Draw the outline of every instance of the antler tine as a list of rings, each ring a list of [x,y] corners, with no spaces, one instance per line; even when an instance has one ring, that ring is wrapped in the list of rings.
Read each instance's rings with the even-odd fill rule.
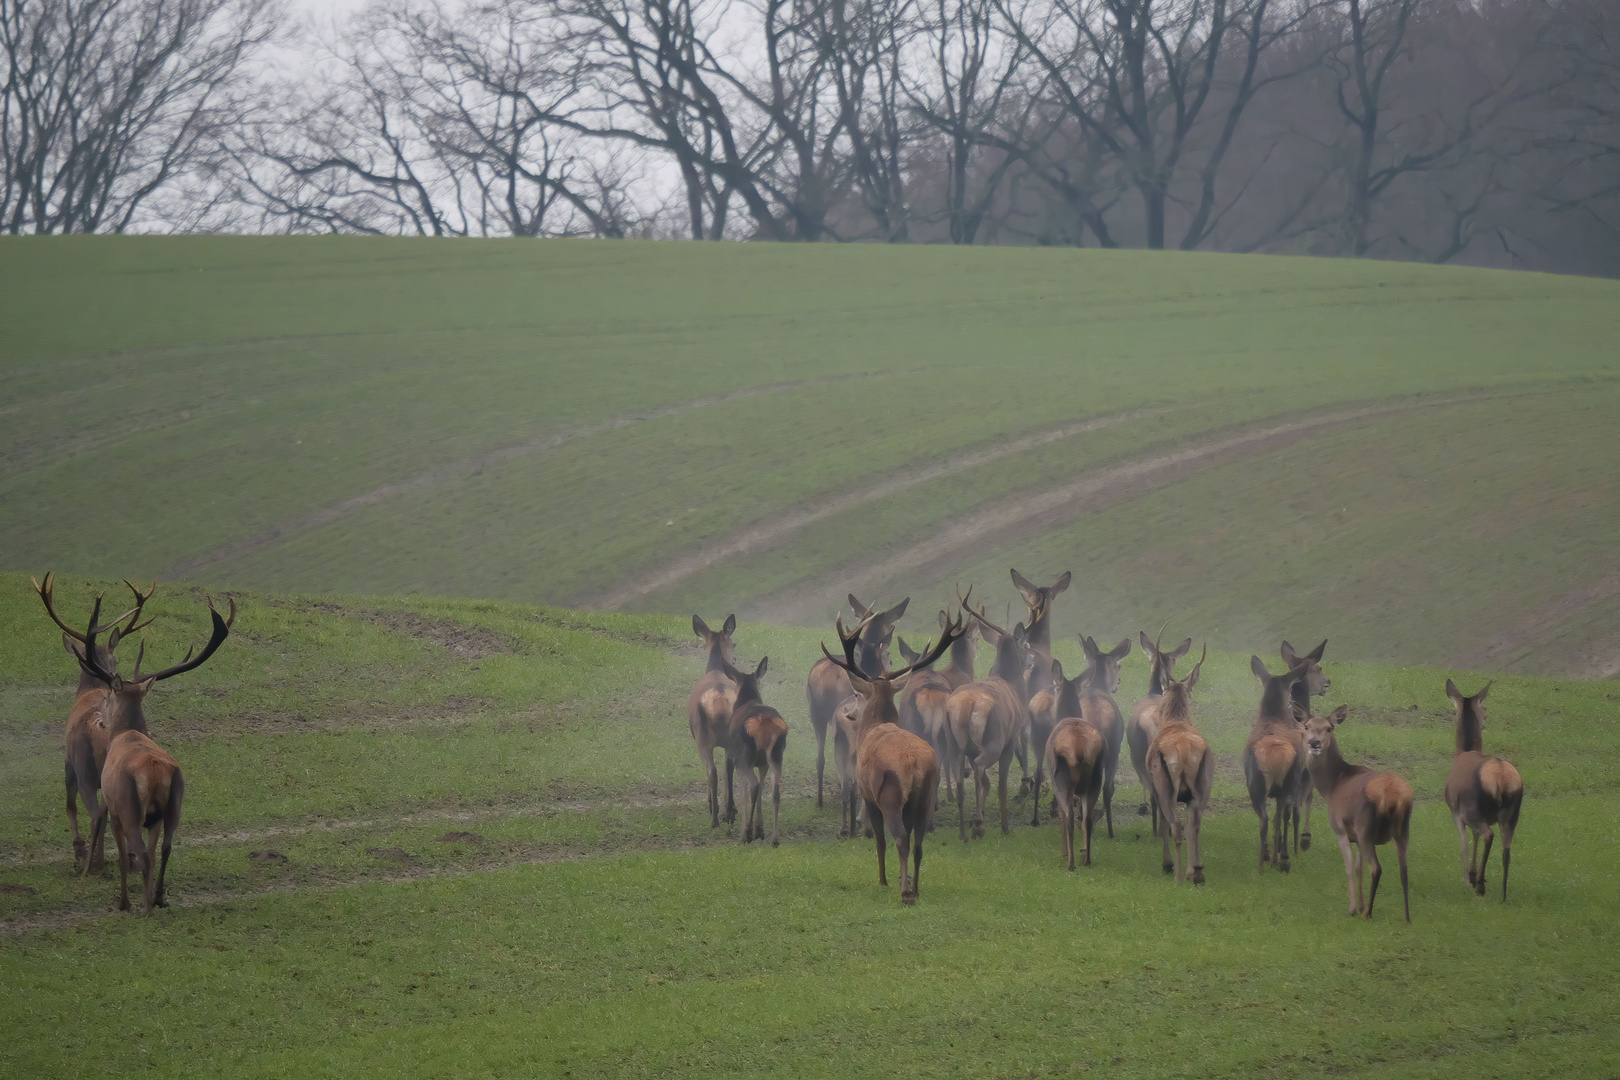
[[[111,685],[114,680],[114,675],[102,667],[96,658],[95,637],[106,628],[98,624],[103,596],[98,594],[94,604],[87,629],[83,636],[77,637],[83,646],[83,654],[75,653],[82,667],[89,673],[98,679]]]
[[[81,644],[85,644],[85,634],[66,624],[54,609],[54,572],[46,572],[43,584],[37,579],[31,577],[31,582],[39,595],[50,618],[64,633]]]
[[[158,681],[193,670],[208,660],[227,637],[237,613],[234,598],[229,598],[229,616],[223,619],[215,608],[210,595],[207,602],[212,622],[212,632],[209,640],[201,652],[193,658],[192,654],[194,647],[188,649],[186,656],[180,663],[140,678]]]
[[[959,615],[954,625],[946,628],[937,644],[932,643],[924,649],[921,656],[914,662],[898,670],[884,673],[882,678],[886,680],[895,680],[933,663],[947,650],[952,643],[962,637],[965,632],[964,616]]]
[[[152,624],[153,618],[149,618],[144,622],[138,622],[145,603],[155,595],[156,581],[143,593],[129,580],[125,578],[124,582],[134,596],[136,604],[129,625],[120,631],[121,636],[126,637],[135,632]]]
[[[955,588],[960,609],[972,613],[971,601],[970,600],[974,585],[970,584],[967,595],[964,597],[961,591],[959,582]]]
[[[1154,648],[1155,654],[1162,654],[1162,634],[1164,629],[1167,628],[1170,618],[1167,618],[1163,624],[1155,639],[1155,644]]]

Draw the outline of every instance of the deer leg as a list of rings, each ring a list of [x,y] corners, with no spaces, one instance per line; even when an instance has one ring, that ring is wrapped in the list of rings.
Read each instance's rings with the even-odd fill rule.
[[[728,824],[737,822],[737,811],[734,795],[734,778],[735,764],[728,749],[725,753],[726,794],[725,820]]]
[[[1348,901],[1350,906],[1349,915],[1354,916],[1359,914],[1359,899],[1356,886],[1356,863],[1352,850],[1352,846],[1346,834],[1337,834],[1337,839],[1343,855],[1347,880]]]
[[[1305,794],[1303,802],[1303,831],[1300,835],[1298,843],[1300,851],[1308,851],[1311,846],[1312,835],[1311,830],[1311,818],[1314,794],[1314,785],[1307,783],[1305,790]]]
[[[1395,838],[1395,842],[1399,872],[1403,893],[1403,905],[1406,923],[1410,923],[1409,888],[1408,882],[1407,849],[1409,838],[1409,832],[1403,832],[1403,834]],[[1506,851],[1504,847],[1504,861]]]
[[[1365,857],[1371,868],[1369,877],[1365,916],[1369,921],[1372,917],[1376,895],[1381,878],[1381,863],[1377,857],[1376,845],[1368,845]]]
[[[719,826],[718,776],[713,754],[713,747],[705,749],[700,746],[700,755],[703,759],[706,769],[708,784],[708,801],[711,814],[711,829]]]
[[[1259,823],[1259,869],[1262,874],[1269,860],[1268,839],[1269,820],[1265,804],[1262,799],[1255,807]]]
[[[1514,826],[1504,822],[1500,825],[1503,840],[1502,851],[1502,902],[1505,903],[1507,896],[1507,879],[1509,870],[1511,846]]]
[[[1280,793],[1277,797],[1276,827],[1275,846],[1279,868],[1286,873],[1291,870],[1286,823],[1288,813],[1284,794]]]
[[[1082,865],[1089,867],[1092,863],[1092,838],[1095,822],[1095,797],[1089,797],[1082,804],[1082,823],[1085,849]]]
[[[901,903],[908,906],[914,904],[916,899],[916,892],[910,873],[911,843],[912,839],[904,819],[904,806],[895,806],[886,811],[884,815],[886,828],[895,835],[901,880]]]
[[[143,870],[144,914],[150,916],[155,905],[156,897],[155,889],[156,885],[153,875],[154,865],[157,861],[161,822],[154,824],[147,829],[144,848],[145,854]]]
[[[1031,826],[1040,826],[1040,802],[1043,785],[1045,780],[1044,773],[1044,759],[1038,759],[1034,776],[1034,797],[1032,801],[1033,811],[1031,822]]]
[[[164,814],[162,844],[156,892],[156,905],[162,907],[166,907],[166,870],[172,848],[172,840],[180,820],[180,814],[184,789],[182,776],[178,774],[171,783],[170,798]]]
[[[957,773],[955,797],[959,821],[959,838],[964,843],[968,842],[967,819],[965,808],[965,798],[966,784],[965,779],[960,775],[962,763],[958,760],[953,760],[946,771]]]
[[[1467,827],[1463,816],[1459,813],[1453,813],[1454,821],[1458,834],[1461,856],[1461,860],[1464,872],[1465,884],[1468,888],[1473,888],[1473,871],[1470,858]]]
[[[1030,785],[1030,775],[1028,765],[1028,753],[1029,733],[1027,725],[1019,734],[1014,744],[1015,752],[1021,770],[1020,794],[1026,792]]]
[[[772,767],[773,797],[773,817],[771,843],[773,847],[779,846],[779,812],[781,796],[781,763],[777,760]]]
[[[1001,815],[1001,827],[1004,835],[1010,834],[1010,822],[1007,799],[1007,782],[1010,763],[1004,754],[999,764],[998,779],[998,793]]]
[[[975,809],[969,831],[972,839],[984,838],[985,807],[988,799],[989,777],[987,768],[975,760],[973,767],[975,786]]]
[[[1486,873],[1489,857],[1494,839],[1494,831],[1487,825],[1484,830],[1485,836],[1483,854],[1476,879],[1476,891],[1481,896],[1485,896],[1486,886]]]
[[[1102,794],[1103,798],[1108,838],[1114,839],[1114,832],[1112,821],[1112,799],[1115,783],[1115,774],[1117,767],[1117,746],[1112,756],[1112,763],[1105,763],[1105,780]],[[1109,751],[1106,746],[1103,752],[1108,755]]]
[[[1354,843],[1355,895],[1356,915],[1362,914],[1365,909],[1364,904],[1365,891],[1364,886],[1364,871],[1366,854],[1363,850],[1363,845],[1359,840]]]
[[[865,800],[867,819],[871,824],[876,841],[879,870],[880,885],[887,886],[886,873],[886,840],[883,819],[878,807],[870,800]]]
[[[117,910],[126,911],[130,909],[128,897],[128,874],[130,853],[127,849],[126,840],[120,822],[115,816],[112,820],[112,830],[118,850],[120,877],[120,899]]]
[[[80,832],[78,817],[78,799],[79,793],[76,772],[71,761],[65,761],[66,809],[73,835],[74,870],[79,872],[81,860],[87,871],[89,860],[89,849]],[[91,805],[86,809],[93,812],[95,806]]]
[[[1188,841],[1191,864],[1191,880],[1194,885],[1201,885],[1205,883],[1201,850],[1201,825],[1203,808],[1196,800],[1188,806],[1189,824],[1189,837]]]
[[[1472,832],[1472,844],[1467,877],[1468,883],[1471,888],[1476,887],[1479,874],[1478,859],[1480,843],[1479,831],[1475,828]]]
[[[827,726],[821,726],[816,730],[817,744],[816,772],[817,778],[817,790],[816,807],[820,810],[823,806],[823,782],[825,762],[825,750],[827,734]]]

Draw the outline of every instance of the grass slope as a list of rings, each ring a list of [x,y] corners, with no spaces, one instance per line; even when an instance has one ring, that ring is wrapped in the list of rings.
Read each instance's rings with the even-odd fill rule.
[[[951,808],[925,851],[921,904],[908,910],[876,882],[870,841],[836,841],[834,808],[813,809],[813,748],[801,692],[818,634],[746,623],[737,634],[744,658],[772,655],[767,695],[790,719],[783,848],[744,847],[710,829],[681,706],[701,666],[683,619],[585,614],[506,603],[244,594],[234,635],[204,669],[155,690],[148,713],[154,735],[187,770],[187,810],[171,867],[172,906],[149,920],[107,914],[115,882],[71,878],[61,800],[59,730],[70,701],[70,667],[24,576],[0,574],[0,782],[9,794],[1,828],[0,977],[0,1074],[57,1077],[96,1071],[159,1075],[655,1076],[693,1074],[1044,1076],[1095,1068],[1116,1076],[1373,1075],[1587,1076],[1615,1073],[1617,844],[1606,822],[1620,763],[1614,685],[1508,676],[1493,689],[1487,745],[1517,762],[1529,790],[1507,906],[1465,892],[1441,792],[1451,747],[1446,674],[1472,689],[1481,676],[1370,663],[1330,663],[1331,701],[1354,707],[1341,739],[1348,756],[1400,769],[1416,787],[1411,927],[1401,922],[1393,868],[1371,924],[1345,918],[1343,866],[1318,809],[1316,845],[1287,877],[1255,870],[1255,831],[1236,765],[1258,694],[1243,654],[1212,654],[1195,709],[1218,755],[1216,809],[1204,832],[1208,886],[1174,890],[1134,809],[1139,794],[1126,766],[1116,806],[1117,840],[1098,839],[1095,867],[1064,872],[1053,827],[1030,828],[1018,802],[1013,835],[960,846]],[[154,602],[147,654],[163,662],[205,631],[199,592],[168,585]],[[80,613],[98,583],[64,578],[59,606]],[[1139,653],[1126,660],[1122,702],[1140,694],[1146,674]]]
[[[1613,341],[1620,330],[1620,285],[1606,281],[1376,263],[1147,252],[554,242],[452,242],[288,238],[54,238],[0,243],[0,285],[9,309],[0,337],[0,568],[153,575],[292,592],[462,595],[554,604],[588,604],[743,532],[966,454],[962,467],[791,528],[762,545],[625,601],[633,611],[743,610],[762,620],[823,624],[851,577],[880,555],[900,560],[872,592],[936,591],[964,566],[1081,575],[1059,630],[1122,633],[1150,615],[1184,614],[1222,646],[1333,625],[1343,655],[1599,676],[1620,668],[1620,587],[1605,583],[1620,559],[1613,432],[1620,410]],[[938,565],[905,569],[907,552],[1013,498],[1037,497],[1094,472],[1266,425],[1400,403],[1427,407],[1370,417],[1175,476],[1158,476],[1091,511],[1072,503],[954,547]],[[1042,443],[1041,435],[1088,418],[1115,421]],[[1587,598],[1549,622],[1537,613],[1575,592]]]

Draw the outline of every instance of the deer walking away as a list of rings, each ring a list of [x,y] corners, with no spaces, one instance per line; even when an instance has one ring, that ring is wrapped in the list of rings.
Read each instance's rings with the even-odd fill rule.
[[[1502,902],[1506,902],[1513,836],[1517,826],[1524,792],[1522,779],[1517,769],[1505,758],[1484,754],[1483,741],[1490,681],[1472,696],[1464,696],[1450,678],[1444,690],[1456,709],[1455,754],[1445,789],[1445,798],[1455,823],[1462,852],[1465,884],[1483,897],[1486,891],[1486,872],[1496,829],[1501,829]],[[1484,841],[1483,857],[1479,856],[1481,836]],[[1470,832],[1473,836],[1472,851],[1467,838]]]

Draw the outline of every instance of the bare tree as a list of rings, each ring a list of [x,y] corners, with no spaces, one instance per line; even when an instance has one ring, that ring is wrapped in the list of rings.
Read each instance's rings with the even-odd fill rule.
[[[11,233],[124,231],[139,224],[151,196],[215,157],[222,131],[240,120],[242,86],[254,58],[276,34],[282,13],[278,0],[0,0],[0,47],[7,70],[0,86],[0,230]]]

